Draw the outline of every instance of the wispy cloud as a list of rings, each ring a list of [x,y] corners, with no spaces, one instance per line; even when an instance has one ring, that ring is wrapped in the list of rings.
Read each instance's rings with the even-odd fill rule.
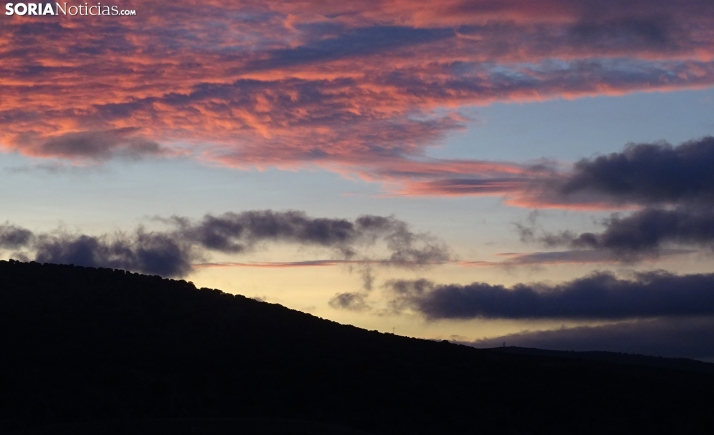
[[[615,253],[604,250],[570,250],[566,251],[549,251],[518,253],[502,253],[497,256],[504,258],[502,261],[477,261],[460,260],[456,263],[465,267],[499,267],[532,266],[566,264],[597,264],[618,263],[622,261],[622,257]],[[666,257],[674,257],[693,253],[697,251],[689,249],[663,249],[658,252],[657,260]]]
[[[429,262],[421,262],[391,260],[386,259],[380,260],[369,259],[351,260],[327,259],[320,259],[318,260],[292,261],[254,262],[206,262],[192,264],[196,268],[275,268],[279,269],[284,268],[298,268],[327,267],[347,265],[348,266],[368,266],[372,265],[383,266],[412,267],[417,267],[427,265],[439,265],[453,262],[448,260]]]

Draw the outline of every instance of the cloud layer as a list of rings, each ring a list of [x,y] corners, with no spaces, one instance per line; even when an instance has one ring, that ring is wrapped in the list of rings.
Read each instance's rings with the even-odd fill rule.
[[[580,327],[541,331],[528,331],[475,341],[468,344],[484,348],[501,346],[503,342],[510,346],[514,346],[567,351],[606,351],[661,356],[665,357],[702,359],[710,361],[714,360],[714,319],[710,317],[700,318],[639,320],[632,322],[622,322],[591,327]]]
[[[666,142],[635,144],[627,144],[622,151],[578,161],[570,169],[546,161],[530,165],[501,162],[433,161],[431,166],[411,164],[412,171],[382,171],[383,176],[401,177],[404,194],[438,196],[492,195],[505,197],[508,205],[533,208],[612,209],[653,206],[669,206],[681,204],[714,204],[714,176],[710,169],[714,163],[714,137],[708,136],[674,146]]]
[[[24,259],[32,258],[40,262],[73,264],[85,266],[117,268],[172,277],[185,275],[193,271],[193,263],[212,253],[240,254],[251,251],[266,243],[280,243],[321,247],[331,250],[337,258],[345,260],[370,260],[374,263],[402,267],[416,267],[449,260],[451,255],[446,245],[428,234],[412,232],[407,223],[390,216],[363,215],[353,221],[335,218],[313,218],[300,211],[277,211],[265,210],[204,216],[201,221],[195,222],[187,218],[175,217],[162,220],[171,227],[163,231],[148,231],[140,227],[132,233],[120,233],[96,236],[61,232],[35,234],[29,230],[10,224],[0,225],[0,248],[15,251],[15,256]],[[376,259],[366,258],[362,251],[367,247],[381,246],[387,257]]]
[[[636,208],[634,212],[624,215],[617,212],[601,222],[605,230],[577,233],[570,231],[548,232],[538,227],[534,214],[524,223],[515,223],[523,242],[538,242],[547,247],[567,247],[573,250],[571,255],[590,255],[630,262],[657,257],[664,253],[687,252],[693,248],[714,250],[714,177],[710,168],[714,166],[714,138],[706,137],[674,146],[666,143],[629,145],[621,152],[579,161],[570,172],[558,174],[554,172],[539,178],[535,178],[518,187],[513,194],[518,204],[532,207],[571,206],[577,207]]]
[[[625,261],[632,261],[659,255],[667,245],[672,245],[714,248],[714,214],[709,207],[683,207],[673,209],[649,208],[631,214],[625,217],[615,215],[604,221],[605,230],[600,233],[589,232],[577,234],[567,231],[557,234],[545,234],[539,240],[549,246],[566,245],[576,249],[588,249],[611,252],[612,256]]]
[[[532,284],[519,284],[511,288],[483,283],[475,283],[467,285],[437,285],[427,280],[407,281],[391,281],[387,284],[391,308],[398,312],[409,309],[413,310],[429,319],[461,319],[484,318],[521,319],[623,319],[705,315],[714,316],[714,275],[708,274],[678,276],[662,272],[641,273],[634,280],[623,280],[606,273],[600,273],[558,285]]]
[[[0,146],[31,156],[96,161],[118,156],[166,155],[177,151],[205,161],[239,167],[316,165],[342,173],[380,180],[387,173],[400,180],[398,189],[410,194],[491,194],[514,188],[513,171],[497,173],[480,162],[470,162],[471,173],[453,162],[424,160],[425,149],[467,122],[459,113],[459,107],[495,102],[698,88],[714,85],[714,8],[707,0],[680,2],[663,1],[521,0],[450,0],[435,6],[397,0],[377,0],[351,5],[330,4],[320,1],[155,1],[133,0],[121,5],[138,11],[138,16],[112,18],[3,16],[0,40],[2,103],[0,110]],[[437,179],[406,168],[422,164],[441,167],[446,176]]]
[[[607,203],[625,205],[657,206],[679,204],[714,204],[714,174],[711,170],[714,165],[714,137],[706,137],[683,143],[675,147],[665,142],[652,144],[628,144],[623,151],[577,162],[570,173],[545,182],[545,186],[540,186],[542,198],[545,202],[584,203]]]

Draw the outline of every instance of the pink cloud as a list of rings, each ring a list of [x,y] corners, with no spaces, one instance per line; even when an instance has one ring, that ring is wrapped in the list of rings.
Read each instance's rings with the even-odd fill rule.
[[[714,5],[710,2],[555,0],[451,0],[435,3],[373,0],[354,4],[318,1],[285,2],[279,1],[135,1],[121,4],[138,11],[137,17],[2,17],[3,30],[0,40],[0,146],[33,157],[73,160],[103,159],[125,154],[170,155],[176,142],[192,145],[194,158],[233,167],[299,167],[309,164],[384,184],[392,192],[413,195],[508,195],[510,204],[526,204],[529,198],[515,194],[538,172],[515,164],[467,161],[426,161],[425,151],[468,122],[457,113],[461,107],[503,101],[521,101],[699,88],[714,86]],[[116,132],[137,132],[118,138]]]

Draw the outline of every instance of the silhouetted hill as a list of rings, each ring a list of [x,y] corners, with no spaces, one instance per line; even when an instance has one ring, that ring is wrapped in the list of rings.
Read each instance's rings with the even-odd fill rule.
[[[685,370],[714,374],[714,363],[710,363],[686,358],[667,358],[643,355],[603,351],[569,351],[549,350],[534,348],[527,348],[512,346],[500,347],[486,349],[492,351],[514,354],[577,359],[605,362],[619,364],[623,364],[666,369]]]
[[[306,434],[349,433],[347,427],[374,434],[570,434],[655,433],[710,434],[714,428],[714,376],[704,373],[546,356],[521,355],[475,349],[448,343],[406,338],[342,325],[282,307],[208,289],[196,289],[192,284],[114,270],[0,261],[0,431],[24,434],[88,433],[189,433]]]

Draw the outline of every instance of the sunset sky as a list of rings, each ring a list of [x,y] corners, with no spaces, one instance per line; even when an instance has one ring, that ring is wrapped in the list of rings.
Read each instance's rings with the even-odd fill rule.
[[[123,269],[175,278],[280,304],[336,321],[403,335],[493,346],[502,344],[568,350],[604,350],[714,360],[714,2],[707,0],[449,0],[434,2],[392,0],[336,1],[104,1],[100,4],[137,12],[135,16],[8,15],[7,1],[0,1],[0,199],[0,246],[3,258]]]

